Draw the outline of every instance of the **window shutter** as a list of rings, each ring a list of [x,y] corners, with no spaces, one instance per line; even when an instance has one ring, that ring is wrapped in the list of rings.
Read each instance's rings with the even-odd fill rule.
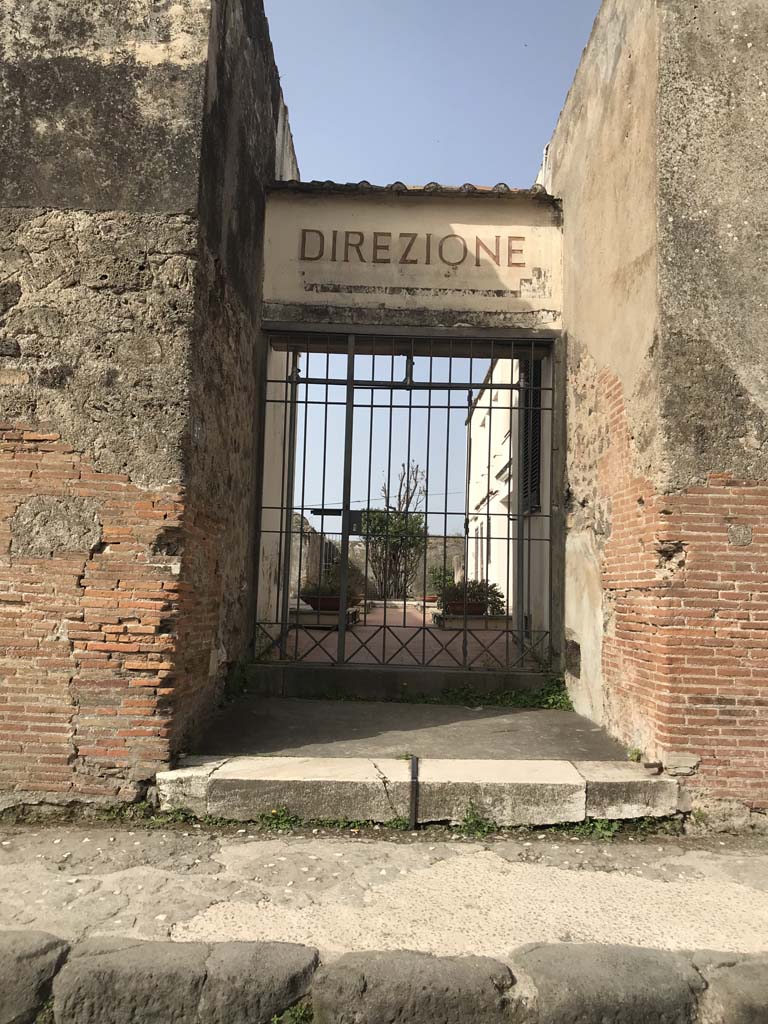
[[[519,406],[522,417],[522,455],[521,482],[524,514],[531,514],[541,509],[541,497],[542,387],[541,360],[520,360],[519,379],[521,389]]]

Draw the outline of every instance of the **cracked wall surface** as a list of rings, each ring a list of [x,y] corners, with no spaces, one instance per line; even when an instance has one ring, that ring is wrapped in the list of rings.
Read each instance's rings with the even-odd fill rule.
[[[766,229],[763,146],[768,110],[764,54],[768,33],[763,5],[754,0],[725,5],[713,0],[692,4],[677,0],[605,0],[548,152],[540,179],[564,204],[564,320],[568,353],[568,497],[570,508],[566,561],[566,634],[576,672],[567,674],[577,707],[652,757],[699,756],[700,772],[692,784],[760,806],[768,804],[764,623],[767,520],[759,505],[768,475],[766,308],[763,298],[764,256],[759,241]]]

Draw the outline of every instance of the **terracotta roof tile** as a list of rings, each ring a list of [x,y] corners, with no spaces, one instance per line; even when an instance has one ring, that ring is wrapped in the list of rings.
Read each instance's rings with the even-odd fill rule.
[[[306,181],[291,180],[275,182],[270,186],[272,190],[289,191],[308,193],[358,194],[383,193],[422,195],[496,197],[506,196],[525,197],[545,201],[556,202],[540,184],[528,189],[513,188],[502,182],[492,186],[485,186],[468,183],[458,186],[445,185],[433,181],[423,185],[408,185],[400,181],[385,185],[375,185],[365,180],[358,182],[341,183],[330,181]]]

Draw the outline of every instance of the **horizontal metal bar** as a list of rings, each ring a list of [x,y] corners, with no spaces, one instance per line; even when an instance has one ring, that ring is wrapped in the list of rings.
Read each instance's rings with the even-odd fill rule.
[[[277,321],[262,321],[262,332],[269,334],[297,334],[318,335],[341,339],[345,345],[350,332],[354,333],[356,341],[371,337],[378,338],[433,340],[529,341],[550,343],[561,335],[560,329],[535,330],[520,328],[493,328],[471,327],[461,328],[436,326],[430,327],[373,325],[325,324]]]

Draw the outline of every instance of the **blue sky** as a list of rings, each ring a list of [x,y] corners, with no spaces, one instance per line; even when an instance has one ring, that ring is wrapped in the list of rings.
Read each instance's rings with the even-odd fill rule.
[[[469,3],[456,0],[265,0],[272,38],[290,115],[303,179],[366,180],[379,184],[402,180],[412,185],[425,182],[530,185],[534,179],[600,5],[600,0],[477,0]]]

